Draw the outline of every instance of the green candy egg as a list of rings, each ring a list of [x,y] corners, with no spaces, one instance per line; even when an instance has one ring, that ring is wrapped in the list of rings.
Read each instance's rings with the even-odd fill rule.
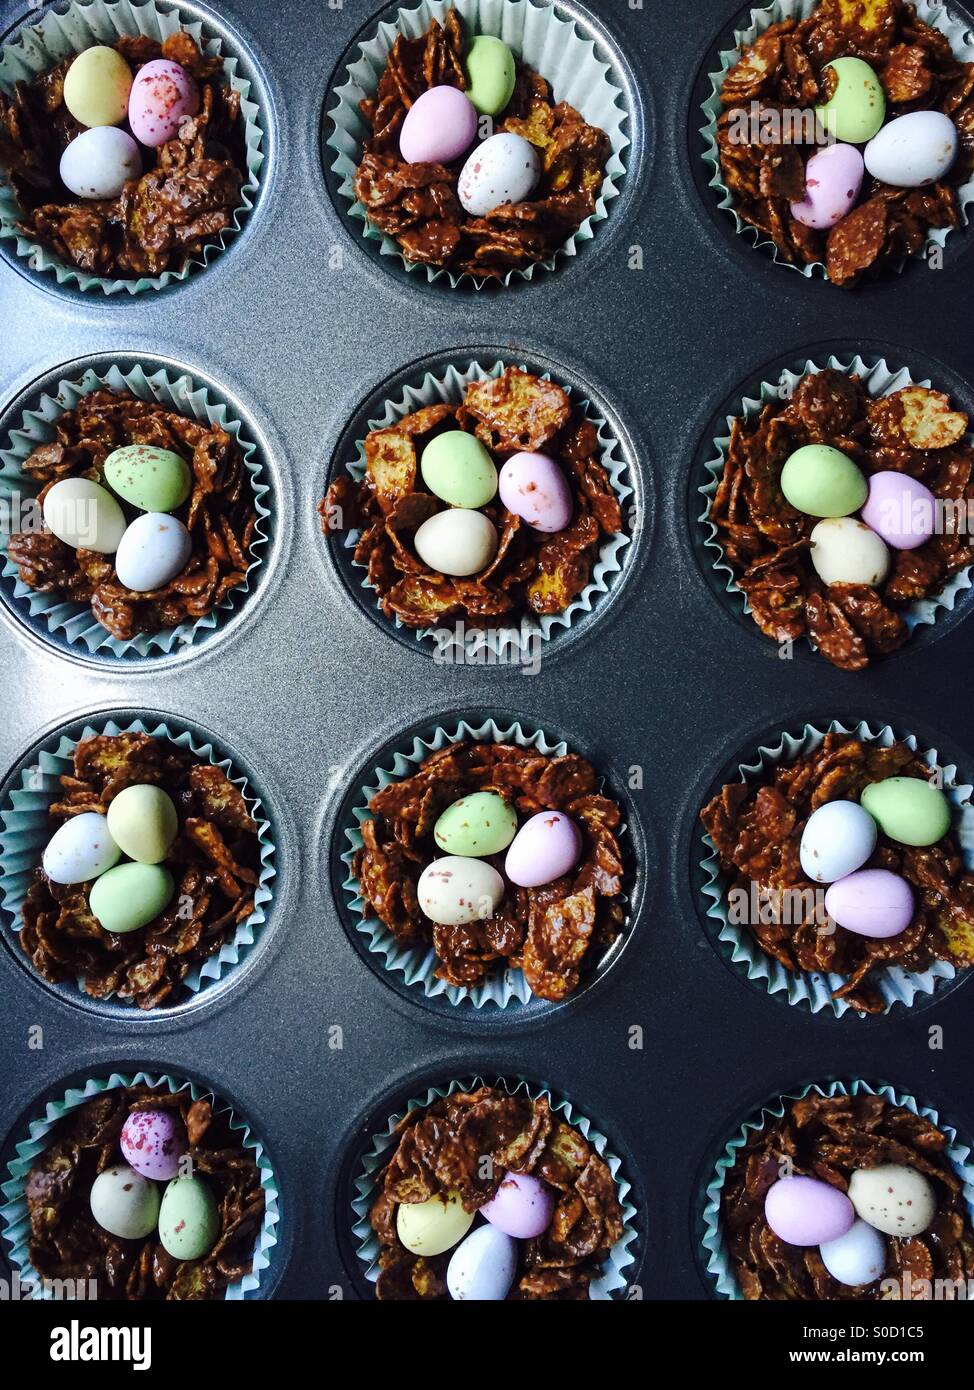
[[[893,777],[866,787],[861,795],[861,804],[879,825],[884,834],[900,843],[913,847],[924,847],[936,844],[948,831],[951,824],[950,803],[943,792],[921,778],[907,777]]]
[[[828,134],[838,141],[853,144],[864,144],[873,138],[883,125],[885,114],[885,94],[875,71],[864,60],[854,57],[841,57],[828,64],[825,71],[833,70],[837,80],[831,100],[815,109]]]
[[[434,838],[438,846],[450,856],[481,858],[502,852],[511,844],[517,832],[517,820],[515,810],[496,793],[477,792],[456,801],[441,814],[434,828]]]
[[[105,460],[104,475],[106,481],[116,493],[133,506],[145,512],[169,512],[180,506],[189,496],[192,485],[191,472],[185,460],[175,452],[152,445],[132,444],[113,451]]]
[[[479,114],[492,116],[501,112],[508,104],[513,94],[516,80],[515,61],[510,49],[498,38],[486,35],[480,35],[474,38],[467,55],[466,68],[468,83],[466,94]]]
[[[172,899],[175,886],[171,873],[161,866],[137,863],[124,863],[110,870],[97,879],[90,890],[89,905],[92,914],[104,930],[117,934],[122,934],[142,928],[160,915]]]
[[[781,473],[781,488],[787,501],[800,512],[820,518],[835,518],[849,516],[864,505],[868,496],[868,485],[865,477],[854,461],[838,450],[822,444],[811,444],[798,449],[787,460]]]
[[[109,804],[107,815],[108,828],[115,842],[127,857],[144,865],[156,865],[166,858],[178,830],[178,818],[174,802],[162,788],[147,783],[125,787]]]
[[[498,485],[497,471],[489,453],[476,437],[465,432],[454,430],[437,436],[424,449],[421,460],[421,471],[424,482],[433,494],[452,506],[464,509],[475,510],[489,503],[496,494]]]
[[[215,1201],[207,1184],[199,1177],[184,1177],[171,1180],[164,1191],[159,1211],[159,1239],[165,1250],[175,1259],[182,1261],[200,1259],[212,1249],[219,1233],[219,1218]]]

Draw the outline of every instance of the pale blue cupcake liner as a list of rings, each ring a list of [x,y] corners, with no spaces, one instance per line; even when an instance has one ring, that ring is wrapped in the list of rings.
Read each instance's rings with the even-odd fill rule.
[[[710,835],[702,834],[700,868],[703,878],[702,892],[710,928],[723,953],[746,979],[793,1005],[806,1005],[812,1014],[830,1010],[835,1017],[864,1017],[844,999],[833,998],[832,992],[845,982],[841,974],[794,973],[763,952],[745,925],[730,922],[726,899],[727,882]],[[865,720],[850,728],[835,719],[825,730],[807,723],[798,737],[784,732],[776,743],[760,746],[749,761],[738,764],[739,779],[752,784],[765,781],[777,765],[786,766],[820,748],[827,732],[853,736],[865,742],[887,747],[899,740],[919,754],[931,769],[938,769],[953,810],[952,828],[968,871],[974,871],[974,807],[970,804],[974,786],[960,783],[955,764],[940,765],[936,749],[923,750],[913,734],[899,738],[888,725],[874,729]],[[907,1008],[932,994],[960,973],[952,963],[938,960],[927,970],[916,974],[891,965],[872,970],[868,982],[882,994],[887,1015],[897,1004]]]
[[[56,1137],[56,1127],[63,1117],[103,1092],[129,1086],[167,1087],[172,1094],[188,1089],[193,1100],[205,1099],[213,1102],[215,1113],[228,1116],[229,1128],[239,1132],[241,1145],[252,1154],[259,1168],[265,1204],[262,1226],[255,1245],[252,1271],[241,1280],[227,1287],[224,1299],[234,1301],[257,1296],[263,1272],[269,1267],[272,1249],[278,1243],[279,1195],[276,1175],[262,1143],[252,1132],[248,1123],[234,1114],[233,1108],[215,1096],[213,1092],[190,1081],[180,1081],[167,1074],[153,1075],[141,1071],[133,1075],[113,1072],[106,1078],[90,1078],[82,1086],[68,1089],[60,1101],[48,1102],[42,1114],[36,1116],[28,1123],[28,1136],[16,1144],[16,1156],[6,1164],[9,1179],[0,1185],[4,1203],[0,1208],[3,1238],[8,1247],[8,1257],[23,1282],[31,1281],[38,1287],[35,1296],[51,1299],[52,1293],[30,1263],[29,1251],[30,1225],[26,1195],[26,1184],[32,1164]]]
[[[732,1270],[724,1236],[721,1206],[724,1183],[740,1152],[752,1134],[763,1129],[769,1120],[781,1120],[790,1102],[801,1099],[813,1092],[825,1097],[867,1095],[879,1095],[895,1106],[929,1119],[949,1140],[945,1153],[962,1184],[970,1218],[974,1223],[974,1167],[969,1146],[961,1141],[952,1127],[942,1123],[936,1110],[921,1104],[912,1096],[899,1093],[888,1085],[873,1085],[861,1080],[853,1080],[849,1085],[836,1081],[826,1085],[810,1084],[770,1102],[743,1124],[738,1132],[727,1144],[706,1187],[703,1214],[704,1232],[702,1243],[707,1254],[706,1267],[714,1281],[718,1295],[723,1298],[740,1301],[744,1299]]]
[[[459,1091],[474,1091],[482,1086],[492,1085],[514,1095],[524,1092],[532,1101],[545,1097],[553,1111],[566,1123],[577,1128],[608,1166],[622,1211],[623,1233],[608,1255],[601,1274],[590,1286],[589,1298],[596,1301],[624,1298],[630,1282],[625,1272],[635,1262],[636,1224],[637,1212],[632,1200],[632,1187],[622,1171],[622,1161],[610,1150],[609,1141],[588,1119],[577,1112],[568,1100],[554,1096],[547,1089],[534,1087],[522,1080],[512,1083],[501,1077],[492,1081],[477,1076],[451,1082],[448,1086],[430,1087],[423,1096],[409,1100],[402,1111],[390,1116],[385,1126],[373,1139],[363,1157],[360,1172],[353,1182],[356,1195],[351,1204],[355,1219],[351,1228],[358,1242],[356,1253],[365,1268],[366,1278],[374,1285],[381,1272],[377,1262],[380,1251],[379,1241],[369,1222],[369,1214],[378,1194],[376,1180],[398,1138],[397,1127],[405,1115],[417,1109],[426,1109],[435,1101]]]
[[[23,231],[20,225],[24,215],[10,186],[0,171],[0,240],[13,241],[16,255],[25,260],[34,271],[54,276],[58,285],[111,296],[126,291],[131,295],[163,289],[209,264],[229,244],[251,212],[256,199],[264,156],[261,147],[263,140],[259,106],[250,98],[251,82],[240,71],[237,57],[223,53],[222,38],[205,33],[203,23],[191,19],[181,24],[178,10],[157,6],[153,0],[73,0],[67,7],[47,8],[34,14],[10,43],[0,50],[0,88],[9,96],[18,80],[28,81],[87,48],[100,44],[112,45],[120,36],[147,36],[160,42],[183,28],[207,55],[221,55],[228,87],[240,93],[246,155],[246,175],[231,227],[211,240],[197,258],[190,259],[180,271],[169,270],[159,275],[127,279],[95,276],[61,260],[52,249]]]
[[[235,769],[231,758],[221,758],[211,744],[187,727],[177,732],[167,722],[147,723],[141,719],[122,725],[109,718],[87,725],[77,739],[57,733],[14,774],[14,782],[0,810],[0,904],[10,920],[2,924],[9,937],[23,928],[21,909],[54,829],[47,812],[61,794],[60,775],[73,775],[73,753],[79,741],[98,734],[145,733],[189,751],[201,760],[220,767],[244,796],[247,807],[256,824],[260,848],[260,869],[254,893],[255,908],[247,919],[237,925],[232,939],[182,980],[183,994],[199,995],[238,967],[264,926],[272,896],[272,883],[277,874],[276,851],[271,822],[266,818],[260,798],[244,776]],[[14,935],[11,948],[30,966]],[[79,975],[76,986],[82,993],[84,977]],[[147,1013],[149,1018],[165,1012],[165,1008]],[[95,1008],[103,1001],[87,1001]],[[181,990],[173,991],[179,1001]]]
[[[256,444],[247,438],[242,423],[235,417],[232,404],[218,398],[210,387],[198,384],[189,373],[172,374],[161,368],[148,375],[140,364],[125,372],[116,364],[101,374],[89,367],[80,378],[59,380],[55,394],[43,393],[8,431],[5,439],[0,436],[0,501],[13,516],[40,491],[40,485],[21,471],[24,463],[36,447],[55,438],[55,420],[76,407],[82,398],[101,389],[131,393],[141,400],[156,402],[175,413],[225,430],[239,445],[253,492],[257,522],[244,581],[205,617],[154,633],[142,633],[125,640],[114,637],[95,618],[90,603],[70,602],[57,593],[40,593],[24,583],[9,556],[9,527],[0,527],[0,580],[15,612],[31,627],[86,654],[131,660],[171,655],[213,635],[245,602],[256,585],[273,524],[271,487]]]

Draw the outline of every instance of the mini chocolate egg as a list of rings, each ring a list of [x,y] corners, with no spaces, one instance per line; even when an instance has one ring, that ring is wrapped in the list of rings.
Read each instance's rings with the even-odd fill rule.
[[[508,1172],[502,1180],[494,1196],[480,1209],[482,1217],[511,1237],[528,1240],[541,1235],[550,1225],[556,1205],[554,1192],[534,1175]]]
[[[881,1233],[862,1220],[857,1220],[844,1235],[820,1245],[819,1252],[823,1263],[830,1274],[841,1284],[852,1287],[865,1285],[880,1279],[884,1274],[886,1262],[886,1244]]]
[[[866,786],[861,797],[862,805],[888,838],[912,847],[926,847],[934,844],[949,832],[951,821],[950,802],[942,791],[920,777],[893,777]]]
[[[130,444],[115,450],[106,457],[103,467],[105,480],[114,491],[131,505],[144,512],[167,513],[180,506],[189,497],[192,487],[192,474],[186,461],[174,451],[148,444]]]
[[[812,566],[826,585],[841,583],[874,586],[882,582],[888,573],[891,565],[891,555],[883,539],[865,523],[850,516],[825,518],[813,528],[810,538]]]
[[[942,112],[933,110],[918,110],[899,116],[881,129],[869,143],[864,152],[865,166],[873,178],[896,187],[921,187],[935,183],[944,177],[954,162],[958,149],[958,131],[954,122]]]
[[[936,523],[937,501],[932,492],[919,480],[898,471],[882,471],[869,477],[869,496],[861,512],[862,520],[890,546],[899,550],[913,550],[928,541],[934,533]]]
[[[805,1176],[795,1176],[777,1180],[768,1191],[765,1200],[765,1219],[773,1232],[788,1244],[802,1247],[824,1244],[845,1235],[854,1223],[856,1213],[850,1197],[828,1183]]]
[[[115,567],[119,582],[122,586],[135,592],[150,592],[164,587],[186,567],[192,552],[192,541],[188,530],[180,520],[166,513],[143,513],[129,525],[119,543],[115,558]]]
[[[188,1146],[186,1133],[178,1113],[168,1109],[136,1111],[129,1115],[122,1128],[120,1144],[123,1155],[130,1166],[145,1178],[156,1181],[167,1181],[176,1177],[179,1171],[179,1163]]]
[[[504,1301],[513,1283],[517,1262],[517,1246],[510,1236],[494,1226],[485,1225],[471,1232],[454,1251],[450,1259],[446,1275],[447,1288],[452,1299],[474,1301]]]
[[[474,510],[489,503],[497,493],[497,471],[489,453],[477,437],[459,429],[439,434],[423,450],[420,466],[423,481],[433,494],[450,505],[458,508]]]
[[[124,934],[144,927],[163,912],[173,897],[175,886],[171,872],[160,866],[135,863],[122,863],[102,874],[94,883],[89,894],[89,908],[99,925],[106,931],[116,934]]]
[[[159,1216],[160,1204],[158,1188],[153,1183],[126,1164],[117,1164],[102,1170],[95,1179],[90,1192],[89,1201],[92,1216],[102,1229],[119,1238],[129,1240],[142,1239],[154,1230]]]
[[[827,912],[840,926],[858,935],[876,939],[890,939],[904,932],[913,919],[915,908],[913,890],[906,878],[887,870],[875,869],[858,871],[833,883],[826,893],[825,904]]]
[[[57,538],[75,549],[83,549],[103,554],[115,554],[126,529],[125,517],[118,503],[106,489],[86,478],[69,477],[53,484],[44,496],[43,513],[45,523]]]
[[[415,1254],[430,1257],[441,1254],[455,1246],[466,1235],[474,1221],[474,1213],[466,1212],[457,1193],[436,1195],[423,1202],[398,1204],[396,1216],[397,1234],[403,1245]]]
[[[823,76],[831,71],[834,75],[835,86],[831,99],[815,108],[826,133],[836,140],[853,144],[864,144],[879,132],[885,118],[886,102],[882,85],[874,70],[862,59],[854,57],[841,57],[826,65]]]
[[[178,818],[176,808],[170,796],[160,787],[150,784],[136,784],[125,788],[110,802],[107,812],[108,827],[116,843],[127,857],[139,863],[153,865],[159,863],[166,858],[178,831]]]
[[[541,164],[537,149],[525,137],[506,131],[491,136],[472,151],[461,172],[458,184],[458,197],[465,210],[474,217],[485,216],[500,205],[519,203],[528,199],[540,178]]]
[[[200,108],[200,94],[196,81],[179,63],[163,58],[149,61],[138,71],[132,84],[128,105],[128,118],[132,132],[141,143],[152,148],[158,147],[174,137],[183,121],[196,115]]]
[[[864,161],[861,153],[853,145],[839,143],[822,148],[808,160],[805,170],[805,195],[803,200],[790,203],[792,216],[804,226],[822,230],[831,228],[849,212],[859,196],[864,175]]]
[[[466,94],[479,114],[493,116],[499,114],[510,102],[516,84],[516,66],[512,52],[501,39],[489,35],[476,35],[470,45],[466,55],[465,66],[468,82]]]
[[[920,1234],[928,1228],[936,1215],[937,1207],[936,1194],[929,1180],[915,1169],[897,1163],[853,1171],[849,1184],[849,1196],[858,1216],[878,1231],[890,1236],[908,1237]]]
[[[415,100],[405,116],[400,134],[400,154],[405,163],[450,163],[464,155],[476,138],[478,126],[478,115],[468,96],[457,88],[447,85],[432,86]]]
[[[544,811],[534,815],[521,827],[508,851],[505,862],[505,874],[515,885],[522,887],[537,887],[545,885],[570,872],[577,864],[581,856],[582,840],[579,828],[571,818],[559,811]]]
[[[782,471],[780,485],[786,499],[799,512],[818,517],[843,517],[859,510],[865,502],[868,494],[868,485],[864,475],[852,459],[838,450],[822,444],[809,444],[793,452],[787,460]]]
[[[846,877],[862,867],[872,855],[876,847],[878,832],[876,822],[864,807],[846,799],[826,803],[815,810],[806,822],[800,844],[800,859],[802,870],[809,879],[817,883],[830,883]]]
[[[84,812],[66,820],[54,834],[43,852],[42,861],[44,871],[53,882],[66,885],[88,882],[97,878],[115,865],[121,856],[122,851],[112,837],[106,816],[96,812]]]
[[[501,469],[499,488],[501,500],[509,512],[520,517],[536,530],[545,533],[556,533],[565,529],[571,522],[574,508],[572,493],[564,473],[554,460],[542,453],[520,452],[508,459]]]
[[[142,169],[141,157],[137,144],[127,132],[113,126],[99,126],[84,131],[72,140],[62,153],[59,168],[61,180],[72,193],[83,199],[106,199],[118,197],[127,181],[138,177]]]
[[[454,926],[489,919],[504,897],[504,882],[497,870],[482,860],[470,857],[446,856],[428,865],[418,880],[417,893],[421,910],[432,921],[441,925]]]
[[[441,814],[434,827],[434,838],[437,844],[447,855],[480,858],[498,854],[507,848],[517,833],[517,817],[514,808],[500,796],[491,792],[475,792],[456,801]]]
[[[175,1177],[165,1188],[159,1211],[159,1239],[165,1251],[175,1259],[182,1261],[199,1259],[209,1253],[216,1241],[220,1227],[218,1211],[210,1188],[201,1177]]]
[[[116,49],[103,45],[97,45],[83,51],[71,63],[65,75],[63,86],[63,101],[69,112],[81,125],[88,127],[114,126],[125,120],[133,78],[129,65]]]
[[[497,551],[498,539],[496,528],[487,516],[476,510],[452,508],[432,516],[417,529],[414,538],[414,546],[421,560],[432,569],[448,576],[465,577],[479,573],[490,563]]]

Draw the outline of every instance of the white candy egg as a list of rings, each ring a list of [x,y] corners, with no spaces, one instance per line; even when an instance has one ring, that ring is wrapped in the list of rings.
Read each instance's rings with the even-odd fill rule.
[[[537,150],[529,141],[512,132],[502,132],[490,137],[472,151],[461,172],[458,184],[459,200],[466,211],[473,216],[483,216],[503,204],[522,202],[529,197],[540,177],[541,167]]]
[[[491,1225],[484,1225],[472,1231],[453,1253],[448,1266],[446,1278],[449,1293],[454,1300],[485,1301],[503,1301],[509,1292],[515,1274],[517,1254],[516,1242],[506,1233]]]
[[[847,1286],[862,1286],[881,1278],[885,1270],[886,1256],[886,1244],[881,1233],[859,1218],[845,1234],[819,1247],[819,1253],[828,1272],[840,1283]]]
[[[937,1204],[934,1189],[926,1177],[914,1169],[899,1164],[887,1164],[873,1168],[855,1170],[850,1180],[848,1194],[859,1217],[877,1230],[892,1236],[909,1237],[925,1231],[936,1215]]]
[[[830,883],[843,878],[861,868],[873,854],[878,836],[877,822],[857,802],[840,800],[824,804],[811,814],[805,826],[800,843],[800,858],[803,873],[814,882]]]
[[[482,860],[455,856],[449,856],[434,861],[423,872],[419,880],[417,892],[421,909],[428,918],[437,924],[454,926],[488,919],[501,903],[505,890],[503,878],[491,865]]]
[[[945,175],[955,160],[958,147],[958,133],[954,122],[940,111],[924,110],[905,114],[886,124],[865,147],[864,159],[867,170],[876,179],[897,187],[918,187],[937,182]]]
[[[124,130],[111,126],[101,126],[83,131],[65,149],[60,160],[60,178],[71,192],[82,199],[104,199],[117,197],[126,181],[141,175],[141,157],[135,140]]]
[[[92,1215],[101,1228],[122,1239],[140,1239],[150,1234],[155,1227],[159,1216],[160,1202],[158,1186],[124,1163],[103,1170],[95,1179],[89,1198]]]
[[[95,812],[84,812],[65,821],[54,834],[43,852],[42,861],[44,871],[53,882],[66,885],[88,882],[98,877],[116,864],[121,856],[121,851],[111,835],[106,816]]]
[[[490,519],[478,511],[459,508],[453,508],[436,514],[423,523],[415,533],[414,544],[418,555],[430,568],[448,576],[463,577],[479,573],[490,563],[496,553],[498,542],[497,531]]]
[[[825,584],[852,584],[875,585],[881,583],[889,571],[891,556],[888,548],[880,536],[862,522],[852,517],[822,519],[811,532],[811,557],[814,568]]]
[[[43,505],[44,522],[57,538],[73,548],[80,548],[104,554],[114,554],[126,529],[125,517],[118,503],[106,489],[88,478],[70,477],[55,483],[46,493]]]
[[[145,513],[131,523],[123,535],[115,557],[115,566],[119,581],[124,587],[137,592],[149,592],[163,587],[184,569],[191,556],[192,544],[190,533],[180,520],[164,513]]]

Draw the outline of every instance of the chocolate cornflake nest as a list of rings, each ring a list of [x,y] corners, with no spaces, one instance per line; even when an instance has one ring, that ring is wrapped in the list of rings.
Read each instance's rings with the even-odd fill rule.
[[[0,93],[0,164],[6,171],[23,211],[23,233],[51,247],[65,262],[93,275],[126,279],[180,270],[232,224],[247,170],[240,118],[240,95],[225,81],[222,57],[204,55],[188,32],[179,31],[160,43],[146,36],[121,36],[112,44],[134,71],[160,56],[183,66],[200,86],[199,114],[185,121],[173,138],[153,150],[140,144],[144,173],[126,183],[116,199],[79,199],[66,188],[58,174],[62,152],[84,129],[70,114],[63,102],[64,77],[75,55],[29,82],[18,81],[11,99]]]
[[[591,764],[578,755],[549,756],[535,749],[498,743],[452,743],[429,755],[416,773],[377,792],[368,804],[373,816],[359,827],[365,846],[354,855],[353,871],[365,901],[403,947],[431,944],[440,963],[435,976],[459,988],[470,988],[499,968],[520,968],[534,996],[552,1001],[562,1000],[576,988],[586,963],[601,956],[619,934],[626,919],[623,892],[624,865],[616,833],[623,819],[619,805],[600,791],[600,780]],[[423,869],[440,855],[432,833],[438,817],[450,804],[474,792],[494,791],[527,817],[546,810],[559,810],[574,819],[583,837],[582,857],[575,871],[538,888],[521,888],[505,879],[505,896],[491,918],[458,926],[434,924],[421,913],[416,888]],[[503,875],[504,854],[485,858]]]
[[[960,968],[974,964],[974,874],[968,873],[952,833],[927,848],[909,848],[879,832],[876,850],[863,868],[884,869],[903,876],[914,888],[916,911],[911,924],[898,936],[879,940],[852,933],[836,923],[818,920],[816,890],[823,891],[803,874],[799,852],[803,830],[811,814],[827,802],[858,799],[866,785],[893,777],[914,777],[930,782],[930,768],[919,755],[901,741],[886,747],[830,732],[816,752],[770,770],[761,780],[727,783],[700,814],[729,879],[725,891],[742,890],[752,903],[751,885],[758,889],[759,910],[746,925],[760,949],[791,972],[837,973],[847,979],[833,994],[864,1014],[884,1012],[883,995],[868,983],[871,971],[895,967],[911,972],[925,971],[936,960],[945,960]]]
[[[354,181],[355,194],[371,223],[396,241],[406,259],[485,279],[494,279],[550,258],[595,210],[611,146],[606,132],[587,124],[577,110],[566,103],[554,104],[546,80],[521,62],[516,62],[516,86],[509,105],[494,120],[494,132],[511,131],[529,141],[540,153],[541,179],[530,201],[503,204],[480,218],[466,213],[456,193],[464,158],[450,164],[403,162],[399,150],[400,132],[407,113],[417,98],[432,86],[467,87],[464,62],[467,40],[459,13],[449,10],[442,26],[434,18],[425,35],[411,40],[399,33],[394,41],[375,96],[359,102],[362,115],[371,130]]]
[[[797,266],[824,263],[832,283],[852,287],[866,276],[896,269],[923,248],[932,230],[956,227],[961,219],[955,188],[969,180],[974,166],[974,64],[957,61],[944,34],[920,20],[914,6],[901,0],[823,0],[808,18],[773,23],[743,54],[726,76],[720,95],[724,110],[717,123],[716,139],[722,176],[739,217],[774,242],[780,260]],[[858,57],[871,65],[884,89],[890,120],[916,110],[938,110],[955,122],[959,137],[958,158],[943,180],[930,186],[903,189],[866,176],[859,202],[828,232],[805,227],[792,216],[790,204],[805,197],[805,164],[820,146],[794,143],[787,124],[777,120],[779,113],[811,109],[831,96],[826,65],[841,57]],[[753,142],[742,141],[734,112],[751,111],[756,102]],[[779,140],[771,139],[768,117],[782,133]]]
[[[868,396],[859,377],[829,368],[803,377],[790,400],[770,401],[752,418],[735,417],[721,475],[706,517],[718,530],[720,544],[760,630],[779,643],[807,637],[827,660],[841,669],[859,671],[873,658],[902,648],[911,635],[901,610],[940,592],[948,578],[974,563],[974,547],[965,521],[969,503],[974,502],[974,451],[964,442],[969,417],[952,409],[948,395],[915,385],[878,399]],[[855,461],[866,475],[893,470],[921,480],[944,506],[943,529],[914,550],[894,550],[890,573],[881,585],[823,584],[812,565],[810,536],[819,519],[799,512],[788,503],[781,490],[782,469],[793,451],[814,442],[834,447]]]
[[[456,618],[478,629],[505,615],[551,615],[563,612],[588,584],[602,538],[619,533],[623,528],[622,507],[601,461],[597,429],[560,385],[512,367],[499,376],[471,382],[460,404],[430,404],[384,428],[372,431],[365,440],[366,471],[361,483],[344,471],[331,484],[319,508],[323,533],[340,545],[343,530],[361,529],[353,562],[367,568],[368,583],[378,592],[382,613],[419,630]],[[420,561],[411,542],[417,529],[434,514],[449,508],[423,487],[418,467],[418,456],[436,434],[457,429],[472,432],[497,460],[525,451],[543,451],[559,462],[574,497],[574,516],[567,529],[544,535],[507,510],[497,497],[481,509],[499,532],[498,550],[487,568],[471,578],[449,578]]]
[[[751,1133],[727,1175],[722,1194],[722,1210],[732,1270],[747,1300],[870,1301],[897,1298],[933,1298],[935,1280],[966,1281],[974,1277],[974,1240],[960,1179],[945,1153],[949,1140],[929,1119],[870,1094],[823,1096],[815,1092],[789,1102],[782,1119],[769,1118],[762,1128]],[[783,1242],[769,1227],[764,1216],[765,1197],[786,1164],[795,1175],[813,1177],[846,1192],[852,1172],[888,1164],[904,1165],[930,1178],[937,1198],[937,1213],[930,1227],[918,1236],[888,1238],[886,1268],[881,1278],[863,1286],[842,1285],[828,1272],[816,1247],[800,1247]]]
[[[113,556],[69,546],[45,529],[14,533],[7,549],[23,583],[38,592],[56,593],[69,602],[90,603],[94,618],[115,638],[126,642],[142,632],[157,632],[206,617],[246,578],[258,520],[253,486],[237,440],[219,425],[202,423],[128,392],[101,389],[82,397],[76,406],[53,421],[55,440],[39,445],[21,467],[25,475],[42,485],[37,500],[42,504],[49,487],[68,477],[85,477],[112,489],[104,480],[104,461],[114,450],[135,443],[169,449],[187,460],[194,484],[188,501],[172,511],[189,529],[193,551],[185,569],[163,588],[143,593],[124,588],[117,578]],[[120,498],[115,498],[129,520],[138,513]]]
[[[520,1242],[522,1262],[507,1300],[578,1301],[588,1299],[590,1282],[599,1276],[606,1256],[623,1234],[622,1214],[610,1168],[578,1130],[557,1117],[544,1097],[532,1100],[525,1094],[512,1095],[496,1087],[483,1086],[475,1092],[457,1092],[409,1112],[398,1125],[399,1142],[375,1180],[381,1191],[370,1212],[370,1223],[381,1244],[376,1294],[379,1300],[434,1300],[447,1298],[446,1271],[452,1251],[435,1257],[418,1256],[400,1243],[395,1223],[400,1203],[420,1203],[440,1194],[457,1193],[465,1211],[474,1213],[493,1197],[508,1172],[531,1174],[557,1191],[557,1204],[548,1229],[538,1238]]]
[[[100,926],[89,909],[90,883],[63,885],[51,881],[40,867],[23,903],[20,943],[41,978],[56,983],[84,976],[84,993],[97,1000],[112,997],[151,1010],[170,998],[183,979],[233,938],[237,926],[252,914],[261,861],[258,830],[241,793],[224,771],[165,738],[139,733],[91,736],[76,744],[73,774],[60,777],[63,794],[50,808],[53,830],[69,818],[87,812],[106,814],[111,801],[129,785],[157,784],[170,795],[179,815],[179,832],[164,861],[175,879],[175,894],[165,911],[146,927],[122,934],[109,933]]]
[[[265,1200],[255,1156],[242,1145],[240,1132],[230,1128],[229,1117],[204,1099],[193,1101],[188,1089],[172,1093],[165,1087],[136,1086],[112,1088],[66,1114],[52,1130],[53,1142],[36,1158],[25,1183],[30,1222],[29,1258],[42,1279],[96,1281],[98,1300],[211,1300],[251,1272],[256,1241],[262,1224]],[[200,1260],[177,1261],[159,1243],[156,1232],[144,1239],[122,1239],[101,1228],[91,1214],[89,1195],[97,1174],[123,1161],[119,1142],[123,1125],[131,1114],[147,1110],[178,1111],[185,1128],[193,1174],[202,1176],[213,1195],[219,1218],[219,1232],[212,1250]]]

